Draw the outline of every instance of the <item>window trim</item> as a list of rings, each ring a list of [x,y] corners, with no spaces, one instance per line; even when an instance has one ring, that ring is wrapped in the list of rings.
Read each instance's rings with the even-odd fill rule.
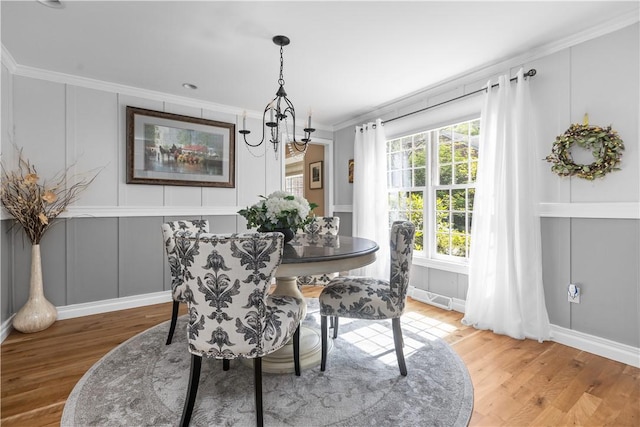
[[[426,150],[427,160],[425,167],[429,168],[425,174],[425,186],[421,189],[423,193],[423,215],[424,233],[423,250],[414,252],[414,264],[426,267],[468,275],[469,255],[463,258],[451,255],[437,253],[437,243],[434,217],[435,213],[435,195],[437,190],[445,188],[463,189],[476,188],[475,183],[455,184],[442,186],[433,184],[436,180],[436,175],[438,168],[437,144],[433,142],[433,133],[438,129],[469,121],[480,120],[482,130],[482,123],[480,111],[469,113],[431,125],[426,123],[422,130],[416,128],[387,138],[387,142],[423,133],[427,134]],[[390,191],[406,192],[415,191],[414,187],[390,188]]]
[[[469,264],[468,259],[453,261],[429,258],[425,256],[423,251],[418,252],[414,252],[413,265],[447,271],[462,274],[469,275]]]

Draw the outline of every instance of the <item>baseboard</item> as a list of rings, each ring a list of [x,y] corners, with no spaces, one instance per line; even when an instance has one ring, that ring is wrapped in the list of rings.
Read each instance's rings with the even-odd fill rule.
[[[636,367],[640,368],[640,348],[633,347],[628,345],[555,325],[551,325],[552,341]],[[58,320],[61,320],[121,310],[168,302],[172,301],[170,291],[163,291],[154,293],[72,305],[58,307]],[[409,294],[413,299],[449,310],[453,310],[464,313],[465,301],[458,299],[439,295],[410,286]],[[3,322],[0,328],[0,342],[4,341],[12,329],[13,314],[9,319]],[[439,301],[442,297],[446,300]]]
[[[555,325],[551,325],[551,340],[555,342],[600,356],[636,367],[640,368],[640,348],[638,348],[581,332],[565,328]],[[410,286],[409,288],[408,295],[415,300],[439,307],[446,310],[452,310],[463,313],[465,312],[465,300],[440,295]]]
[[[594,354],[640,368],[640,348],[638,348],[581,332],[565,328],[555,325],[551,325],[552,341]]]
[[[171,291],[163,291],[159,292],[105,300],[57,307],[58,315],[57,320],[62,320],[86,316],[139,307],[170,302],[172,301]],[[12,321],[15,314],[2,323],[0,331],[0,343],[3,342],[13,329]]]
[[[159,292],[132,296],[78,304],[57,307],[58,313],[58,320],[62,320],[67,319],[103,313],[157,304],[163,303],[172,302],[171,291],[163,291]]]
[[[466,301],[461,299],[453,298],[453,304],[452,309],[457,312],[464,313],[465,313],[465,307]]]
[[[12,314],[8,319],[3,322],[0,328],[0,343],[3,342],[13,329],[12,324],[13,319],[15,315],[16,314]]]

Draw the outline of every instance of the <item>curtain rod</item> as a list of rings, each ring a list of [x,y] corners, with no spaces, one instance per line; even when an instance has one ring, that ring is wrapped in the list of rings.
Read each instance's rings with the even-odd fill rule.
[[[414,114],[420,113],[433,108],[455,101],[486,91],[489,88],[485,87],[457,97],[436,104],[408,113],[402,115],[397,117],[382,121],[382,125],[383,124],[397,120]],[[531,69],[522,75],[524,78],[531,77],[535,76],[537,72],[536,69]],[[517,76],[510,79],[510,82],[517,81]],[[497,83],[490,86],[490,88],[496,87],[500,84]]]

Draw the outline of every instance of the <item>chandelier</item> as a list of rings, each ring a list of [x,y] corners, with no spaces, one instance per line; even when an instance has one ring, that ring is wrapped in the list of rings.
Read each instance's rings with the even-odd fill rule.
[[[304,130],[304,137],[299,141],[295,140],[296,130],[296,115],[294,107],[291,101],[287,98],[287,94],[284,88],[285,82],[283,76],[283,47],[290,43],[290,39],[282,35],[278,35],[272,38],[274,43],[280,47],[280,70],[278,82],[279,88],[274,99],[265,107],[263,114],[263,132],[262,139],[258,142],[254,144],[247,141],[246,135],[250,133],[246,128],[246,112],[243,113],[243,128],[239,132],[243,137],[245,143],[251,147],[256,147],[261,145],[265,140],[266,128],[270,128],[270,139],[277,156],[281,133],[281,126],[288,134],[287,120],[290,116],[293,124],[293,138],[289,137],[288,145],[295,148],[298,152],[305,152],[310,139],[311,133],[315,131],[311,126],[311,110],[309,110],[307,126]],[[267,122],[267,115],[270,116]]]

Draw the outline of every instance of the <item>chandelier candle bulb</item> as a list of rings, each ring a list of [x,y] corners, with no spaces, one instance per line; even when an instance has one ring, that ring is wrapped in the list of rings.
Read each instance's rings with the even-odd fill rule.
[[[246,110],[244,110],[242,115],[243,123],[242,129],[245,130],[246,128],[246,120],[247,114]]]

